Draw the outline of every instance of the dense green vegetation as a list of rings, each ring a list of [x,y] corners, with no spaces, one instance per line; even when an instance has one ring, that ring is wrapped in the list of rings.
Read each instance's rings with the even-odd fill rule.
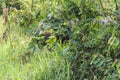
[[[120,78],[120,23],[119,25],[120,17],[119,7],[120,5],[120,1],[116,0],[0,0],[0,61],[1,59],[0,66],[0,79],[3,80],[119,80]]]

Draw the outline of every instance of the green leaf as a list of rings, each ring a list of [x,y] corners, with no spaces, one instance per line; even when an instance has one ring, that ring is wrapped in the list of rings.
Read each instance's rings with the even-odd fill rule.
[[[119,39],[116,38],[114,42],[114,46],[118,46],[119,44]]]
[[[95,64],[95,65],[101,61],[101,59],[97,58],[96,58],[93,63]]]
[[[113,45],[116,38],[117,37],[110,37],[108,41],[108,43],[109,45]]]
[[[118,60],[116,64],[116,67],[119,68],[120,68],[120,60]]]
[[[63,54],[65,54],[69,51],[70,47],[68,47],[63,50]]]
[[[93,64],[98,55],[97,54],[93,55],[93,57],[91,63],[92,64]]]
[[[104,60],[99,61],[96,65],[96,67],[99,67],[103,65],[104,64]]]

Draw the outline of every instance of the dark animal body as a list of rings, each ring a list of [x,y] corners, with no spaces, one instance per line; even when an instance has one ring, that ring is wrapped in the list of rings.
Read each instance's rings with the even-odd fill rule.
[[[4,32],[2,36],[2,39],[6,41],[7,41],[7,40],[9,29],[7,28]]]
[[[44,41],[37,40],[37,43],[39,43],[44,46],[48,43],[45,42],[50,39],[48,38],[54,33],[49,32],[51,31],[47,31],[43,33],[39,36],[43,36],[44,37]],[[56,41],[62,43],[62,44],[68,41],[69,41],[70,37],[69,36],[65,36],[62,34],[58,34],[60,35],[55,35]]]

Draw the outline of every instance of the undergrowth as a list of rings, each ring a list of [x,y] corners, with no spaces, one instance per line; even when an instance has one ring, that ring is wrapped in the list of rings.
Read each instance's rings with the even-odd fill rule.
[[[0,66],[0,79],[5,80],[119,80],[120,78],[120,28],[119,20],[120,22],[119,12],[119,8],[120,2],[116,0],[24,0],[5,0],[0,3],[0,8],[2,8],[3,12],[0,19],[0,61],[1,59]]]
[[[27,48],[31,38],[30,38],[26,36],[21,34],[21,30],[15,29],[16,25],[15,27],[13,26],[10,30],[10,35],[8,35],[8,39],[7,41],[1,40],[0,43],[0,77],[1,80],[70,80],[70,66],[71,64],[62,57],[58,51],[51,52],[45,48],[33,54],[28,50],[27,52],[26,50]],[[6,28],[3,24],[2,26],[2,22],[0,24],[0,30],[1,36],[2,34]],[[33,56],[28,56],[31,54]],[[1,21],[2,21],[2,18],[0,18]],[[13,29],[15,30],[12,30]]]

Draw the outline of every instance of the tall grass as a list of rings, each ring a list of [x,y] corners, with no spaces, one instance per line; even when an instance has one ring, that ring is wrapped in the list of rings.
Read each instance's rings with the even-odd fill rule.
[[[25,62],[23,62],[24,56],[26,53],[26,49],[28,48],[28,44],[31,38],[22,34],[20,28],[13,24],[14,25],[11,25],[10,33],[8,35],[7,41],[2,40],[2,37],[0,43],[0,79],[3,80],[70,80],[70,63],[62,57],[58,51],[49,52],[46,48],[35,53],[29,53],[26,55],[31,55],[29,56],[25,56],[25,60],[26,59],[28,60]],[[4,31],[6,28],[6,26],[5,26],[0,22],[0,38],[4,32]],[[2,20],[2,18],[0,18],[0,20],[1,22]]]

